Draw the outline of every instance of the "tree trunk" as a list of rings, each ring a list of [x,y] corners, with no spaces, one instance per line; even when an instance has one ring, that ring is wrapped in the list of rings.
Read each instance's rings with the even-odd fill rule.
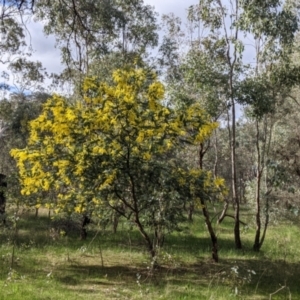
[[[148,250],[152,261],[153,262],[155,263],[156,254],[155,247],[154,249],[153,244],[151,240],[151,239],[147,233],[144,229],[141,223],[140,222],[139,217],[137,212],[135,212],[135,221],[134,221],[137,226],[147,245]]]
[[[115,211],[113,213],[113,221],[112,219],[113,227],[113,233],[115,234],[117,231],[118,226],[119,222],[120,215]]]
[[[235,72],[235,68],[238,58],[238,50],[236,44],[235,46],[233,40],[238,41],[238,37],[239,29],[237,25],[235,28],[235,32],[231,32],[230,35],[226,28],[225,19],[226,13],[221,1],[217,1],[221,10],[223,14],[223,24],[225,32],[225,38],[227,46],[226,52],[227,62],[229,68],[228,81],[229,94],[229,99],[231,107],[231,129],[228,123],[230,141],[231,159],[231,174],[232,198],[234,206],[234,219],[235,217],[234,232],[235,246],[238,250],[242,248],[242,244],[240,236],[240,222],[239,218],[240,208],[237,185],[236,162],[236,122],[235,99],[234,82]],[[239,0],[231,1],[231,12],[234,17],[235,18],[231,20],[238,20],[239,16]]]
[[[256,197],[256,230],[254,243],[253,248],[254,251],[259,251],[260,249],[260,241],[261,225],[260,206],[260,199],[261,177],[261,173],[258,169],[257,171],[257,175]]]
[[[226,215],[227,210],[229,206],[229,202],[226,200],[225,199],[225,203],[222,211],[217,221],[217,224],[221,224],[224,219]]]
[[[215,142],[214,146],[215,152],[215,158],[213,171],[214,173],[214,178],[217,178],[218,174],[218,141],[217,130],[219,129],[216,129],[215,132]]]
[[[164,242],[164,240],[165,236],[162,228],[160,227],[162,226],[157,226],[157,228],[155,230],[155,240],[156,238],[155,243],[156,247],[160,247],[159,248],[163,246]]]
[[[240,235],[240,221],[239,219],[240,205],[238,197],[237,186],[236,165],[236,131],[235,110],[235,105],[234,100],[233,98],[231,103],[232,107],[232,121],[231,142],[231,159],[232,187],[232,195],[234,206],[234,215],[235,219],[234,230],[235,245],[236,249],[241,249],[242,245]]]
[[[217,237],[215,233],[210,220],[208,211],[203,200],[201,200],[202,207],[202,211],[204,216],[206,225],[209,232],[212,244],[212,259],[216,262],[218,262],[219,258],[218,257],[218,246]]]
[[[266,234],[267,229],[269,222],[269,201],[267,197],[266,202],[266,214],[264,228],[263,232],[259,245],[259,249],[261,248],[264,242]]]
[[[6,175],[2,174],[0,174],[0,216],[4,225],[6,224],[5,213],[6,206],[6,202],[5,189],[7,188]]]
[[[204,216],[206,225],[211,238],[212,246],[212,259],[216,262],[218,262],[219,258],[218,257],[218,248],[217,237],[212,226],[211,221],[209,215],[209,213],[205,204],[204,197],[201,196],[200,199],[202,207],[202,211]],[[199,167],[202,171],[203,167],[203,160],[204,156],[208,149],[209,145],[205,148],[203,143],[200,144],[199,153]]]
[[[80,235],[81,240],[85,240],[87,237],[86,224],[87,226],[90,222],[91,221],[89,217],[85,215],[84,214],[83,219],[81,224],[81,228]]]
[[[264,142],[262,150],[259,143],[260,139],[259,122],[260,121],[256,120],[256,144],[257,158],[256,193],[256,230],[253,248],[254,251],[259,251],[264,241],[269,220],[269,214],[268,216],[269,207],[269,203],[267,198],[266,201],[266,218],[262,238],[261,235],[261,202],[260,204],[261,196],[261,184],[263,172],[265,166],[264,162],[266,141],[267,130],[266,125],[267,123],[265,122],[264,138]],[[265,193],[266,198],[271,191],[270,190]],[[270,138],[271,141],[271,135]]]
[[[193,220],[194,207],[194,203],[190,203],[188,210],[188,219],[191,223]]]
[[[199,148],[199,167],[202,171],[203,167],[203,163],[204,157],[209,147],[209,144],[206,148],[204,144],[205,143],[200,143]],[[191,202],[188,209],[188,220],[192,222],[193,220],[193,216],[195,208],[194,204],[195,203]]]

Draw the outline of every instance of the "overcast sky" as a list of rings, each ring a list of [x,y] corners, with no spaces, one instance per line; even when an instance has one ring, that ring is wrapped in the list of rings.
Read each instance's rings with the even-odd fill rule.
[[[154,6],[156,11],[161,15],[163,14],[167,14],[172,12],[176,15],[181,16],[179,17],[184,17],[186,13],[186,9],[191,5],[199,3],[199,1],[195,0],[144,0],[144,3]]]
[[[48,73],[59,73],[63,68],[62,64],[61,66],[60,54],[59,50],[55,48],[55,36],[45,36],[43,32],[43,27],[41,23],[32,22],[28,24],[28,29],[31,34],[31,42],[34,52],[32,59],[42,62],[43,66],[47,69]],[[186,15],[186,11],[189,6],[198,3],[198,0],[144,0],[144,3],[155,7],[155,11],[159,13],[159,15],[173,13],[177,16],[184,18]],[[2,71],[4,66],[1,66]]]
[[[64,69],[61,63],[60,54],[59,50],[55,48],[55,36],[45,36],[43,32],[43,28],[42,23],[32,22],[28,24],[28,29],[31,35],[31,43],[34,50],[32,60],[36,61],[37,60],[41,62],[48,72],[49,74],[54,73],[58,73]],[[156,13],[158,11],[159,17],[165,14],[173,13],[180,18],[185,19],[187,12],[188,7],[194,4],[197,4],[199,0],[144,0],[144,3],[149,5],[154,6]],[[0,65],[0,71],[4,70],[3,65]]]

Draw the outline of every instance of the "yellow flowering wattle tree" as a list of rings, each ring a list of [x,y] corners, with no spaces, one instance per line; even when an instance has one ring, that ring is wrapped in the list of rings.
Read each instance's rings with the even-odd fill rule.
[[[183,111],[176,111],[164,105],[164,88],[155,75],[142,69],[128,69],[113,72],[113,84],[102,83],[96,78],[87,78],[82,86],[83,100],[71,104],[64,98],[56,95],[49,99],[44,105],[41,115],[30,123],[30,136],[26,149],[13,149],[10,154],[16,159],[19,171],[23,194],[30,195],[44,191],[55,190],[57,197],[55,204],[57,211],[75,212],[88,216],[102,209],[111,209],[135,224],[146,242],[151,257],[155,259],[157,246],[162,244],[165,232],[174,229],[181,219],[184,203],[192,199],[202,205],[205,197],[212,194],[219,194],[225,187],[220,179],[214,180],[210,174],[202,170],[189,170],[185,161],[176,159],[176,151],[188,144],[200,143],[210,135],[217,125],[210,122],[204,111],[196,104]]]

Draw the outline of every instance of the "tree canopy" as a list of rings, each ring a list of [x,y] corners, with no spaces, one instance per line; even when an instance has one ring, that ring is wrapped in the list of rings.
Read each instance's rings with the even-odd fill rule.
[[[176,151],[188,144],[193,145],[201,142],[208,138],[218,124],[211,122],[205,112],[196,104],[183,111],[177,111],[164,105],[164,87],[156,78],[156,74],[140,69],[127,69],[113,72],[113,84],[102,83],[96,78],[86,78],[83,84],[83,100],[79,100],[75,103],[70,103],[63,97],[55,95],[44,104],[42,113],[38,118],[30,122],[30,134],[27,147],[23,149],[12,149],[11,154],[16,159],[19,169],[23,195],[28,195],[53,189],[57,192],[56,209],[90,215],[99,212],[103,206],[115,210],[136,224],[145,238],[144,227],[147,225],[156,229],[158,225],[168,228],[177,224],[176,215],[181,215],[179,207],[190,201],[200,202],[219,196],[220,192],[225,192],[225,188],[221,179],[213,177],[209,172],[189,168],[186,162],[176,160]]]

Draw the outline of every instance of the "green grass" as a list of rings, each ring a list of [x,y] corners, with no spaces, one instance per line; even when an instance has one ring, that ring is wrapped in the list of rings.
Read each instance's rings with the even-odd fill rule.
[[[253,252],[251,248],[254,236],[253,218],[245,206],[242,211],[242,219],[250,226],[242,230],[243,250],[239,251],[234,249],[232,229],[233,220],[228,218],[216,229],[219,238],[220,262],[216,264],[210,260],[210,240],[201,216],[197,216],[194,222],[188,225],[180,232],[176,232],[166,238],[165,244],[159,255],[160,268],[151,277],[148,273],[150,262],[142,240],[136,231],[128,231],[122,223],[117,233],[113,235],[109,228],[98,233],[91,225],[87,241],[78,240],[78,234],[74,229],[64,237],[51,228],[55,225],[46,215],[37,217],[29,213],[21,215],[18,224],[18,232],[16,241],[14,261],[11,270],[14,228],[0,228],[0,300],[9,299],[65,299],[197,299],[269,299],[270,294],[282,288],[271,299],[300,299],[300,270],[298,262],[300,254],[299,226],[291,221],[285,220],[276,223],[272,222],[268,231],[265,243],[259,253]]]

